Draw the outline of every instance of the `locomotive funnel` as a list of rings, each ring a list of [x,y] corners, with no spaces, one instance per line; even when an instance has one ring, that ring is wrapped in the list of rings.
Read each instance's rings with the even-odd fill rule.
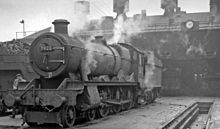
[[[55,33],[65,34],[68,35],[68,24],[71,23],[64,19],[58,19],[53,22],[51,23],[54,24]]]

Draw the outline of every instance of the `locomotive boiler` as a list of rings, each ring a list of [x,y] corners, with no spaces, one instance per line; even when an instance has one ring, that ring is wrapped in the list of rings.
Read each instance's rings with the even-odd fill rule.
[[[63,126],[64,127],[71,127],[75,122],[75,120],[83,117],[93,121],[97,116],[103,117],[111,113],[117,113],[123,110],[127,110],[133,107],[137,104],[144,104],[152,102],[158,95],[161,87],[160,82],[161,76],[161,69],[162,65],[158,59],[154,58],[155,63],[148,63],[147,54],[127,43],[120,43],[109,45],[103,37],[99,36],[94,39],[87,41],[74,37],[75,38],[68,36],[67,25],[70,23],[66,20],[59,19],[54,21],[55,29],[55,33],[45,33],[35,39],[32,44],[30,50],[30,62],[34,71],[41,77],[33,80],[23,89],[15,90],[9,90],[6,95],[3,96],[3,103],[8,107],[17,106],[25,108],[24,117],[24,121],[31,126],[38,124],[49,123],[55,123]],[[150,78],[148,72],[153,72]]]

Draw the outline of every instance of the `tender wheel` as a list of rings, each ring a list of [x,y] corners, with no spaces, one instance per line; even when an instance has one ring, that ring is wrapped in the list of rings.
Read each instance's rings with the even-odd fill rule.
[[[138,98],[138,103],[141,105],[146,105],[147,104],[146,97],[140,96]]]
[[[75,107],[68,105],[66,105],[62,107],[61,112],[61,120],[63,127],[72,127],[74,125],[76,118],[76,114]]]
[[[159,90],[155,89],[154,94],[154,95],[156,99],[159,95],[158,91]]]
[[[95,119],[96,115],[96,111],[94,109],[90,109],[86,111],[86,119],[89,121],[91,121]]]
[[[156,91],[152,91],[152,104],[154,102],[157,97],[156,96]]]
[[[149,94],[150,102],[151,104],[154,100],[154,96],[152,91],[149,91]]]
[[[121,98],[120,90],[118,89],[117,89],[115,94],[115,98],[116,100],[120,100]]]
[[[113,105],[112,110],[113,113],[117,113],[121,111],[122,107],[121,105]],[[115,99],[119,101],[121,100],[121,94],[119,89],[117,89],[115,95]]]
[[[152,99],[152,93],[150,91],[146,91],[145,94],[145,98],[146,104],[147,104],[151,103]]]
[[[115,113],[117,113],[121,111],[122,107],[121,105],[114,105],[112,108],[112,112]]]
[[[108,115],[109,113],[109,107],[106,105],[104,105],[98,108],[98,113],[99,117],[104,117]]]
[[[127,99],[131,101],[132,102],[127,103],[123,105],[125,109],[126,110],[131,109],[133,106],[133,95],[130,89],[129,88],[126,92]]]

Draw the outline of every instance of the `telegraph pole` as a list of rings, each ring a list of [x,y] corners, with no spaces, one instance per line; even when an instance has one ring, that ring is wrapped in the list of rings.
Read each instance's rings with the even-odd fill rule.
[[[23,24],[23,37],[27,36],[26,35],[25,28],[25,23],[23,19],[21,19],[23,20],[19,22],[22,24]]]

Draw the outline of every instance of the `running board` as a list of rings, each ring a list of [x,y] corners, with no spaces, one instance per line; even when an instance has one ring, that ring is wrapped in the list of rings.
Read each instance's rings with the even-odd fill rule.
[[[131,102],[131,100],[124,100],[120,101],[112,100],[105,100],[101,102],[113,105],[121,105]]]

